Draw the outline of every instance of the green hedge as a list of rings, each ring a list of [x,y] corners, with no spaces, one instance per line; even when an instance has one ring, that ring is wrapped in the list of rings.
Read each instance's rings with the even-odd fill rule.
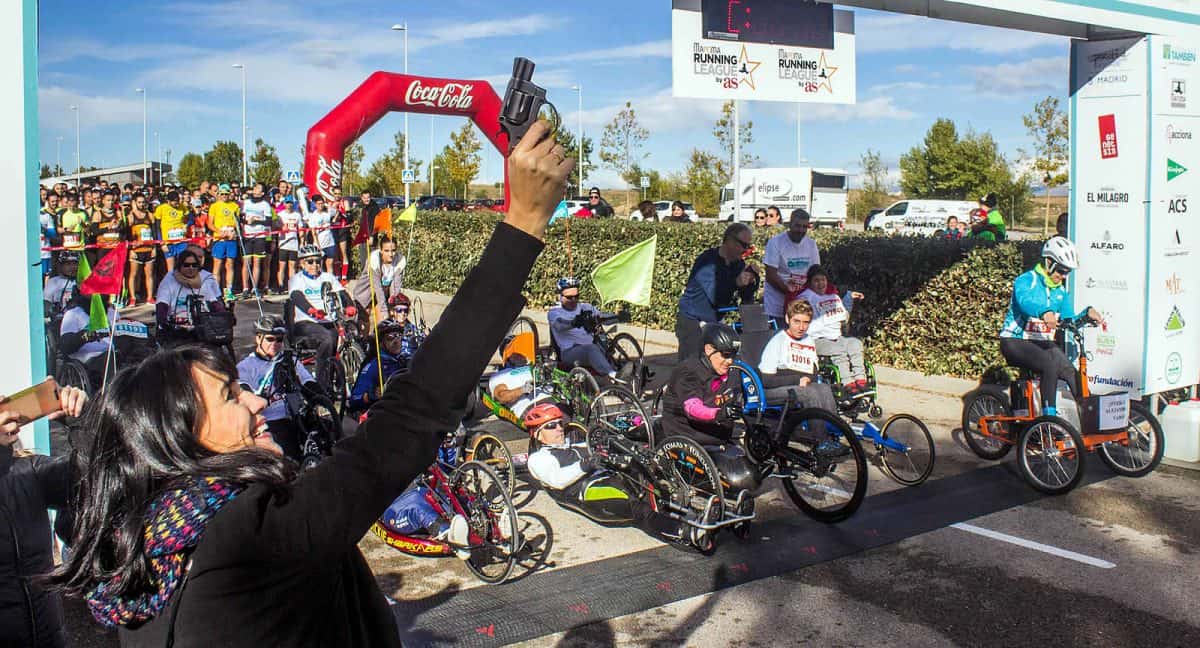
[[[1038,246],[1032,243],[994,246],[974,242],[820,230],[812,233],[834,283],[843,289],[856,289],[867,296],[855,309],[851,331],[866,341],[870,358],[882,364],[930,373],[974,377],[1000,358],[994,338],[1010,295],[1012,278],[1031,262]],[[584,279],[582,299],[596,303],[599,297],[587,279],[596,265],[618,252],[657,233],[658,240],[652,304],[648,307],[628,307],[634,323],[672,331],[676,304],[694,257],[720,241],[724,223],[679,224],[651,223],[622,220],[571,220],[569,231],[573,274]],[[479,257],[499,216],[493,214],[423,213],[418,216],[405,284],[417,290],[452,293]],[[525,292],[531,307],[546,308],[556,303],[555,281],[568,273],[567,226],[562,220],[548,232],[546,249],[535,266]],[[755,243],[760,255],[768,238],[783,229],[755,231]],[[407,247],[409,224],[395,224],[401,251]]]

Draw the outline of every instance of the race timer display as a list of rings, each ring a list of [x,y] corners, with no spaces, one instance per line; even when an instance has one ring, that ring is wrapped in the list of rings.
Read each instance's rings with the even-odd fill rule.
[[[702,0],[703,38],[709,39],[788,46],[833,49],[834,45],[833,5],[800,0]]]

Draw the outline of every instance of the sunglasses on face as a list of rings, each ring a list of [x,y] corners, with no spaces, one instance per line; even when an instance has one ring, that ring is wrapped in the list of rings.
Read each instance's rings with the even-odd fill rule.
[[[541,431],[546,431],[561,430],[564,426],[561,420],[552,421],[545,424],[541,427]]]
[[[264,342],[269,343],[279,343],[283,341],[282,337],[271,335],[262,336]]]
[[[411,310],[407,307],[399,307],[397,308],[392,308],[393,312],[398,313],[402,313],[406,314]]]
[[[316,259],[310,258],[309,259],[305,259],[300,262],[303,264],[318,264],[320,260]]]
[[[720,355],[723,359],[730,360],[736,357],[737,353],[736,351],[716,351],[715,353]]]
[[[200,263],[183,263],[179,266],[184,269],[197,269],[201,267]]]
[[[403,334],[399,332],[392,332],[387,334],[383,338],[385,342],[391,342],[401,338]]]

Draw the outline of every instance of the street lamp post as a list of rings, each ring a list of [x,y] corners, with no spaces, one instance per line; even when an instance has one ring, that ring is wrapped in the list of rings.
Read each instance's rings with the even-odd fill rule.
[[[430,194],[434,195],[435,172],[439,167],[436,165],[430,165]]]
[[[578,170],[578,195],[584,195],[584,166],[583,157],[584,155],[582,111],[582,84],[571,86],[578,94],[578,123],[577,146],[579,157]]]
[[[246,75],[245,66],[240,63],[236,63],[231,66],[241,70],[242,98],[242,183],[244,187],[248,182],[246,139],[247,138],[246,123]]]
[[[80,186],[80,180],[79,175],[81,172],[80,145],[79,105],[71,105],[70,108],[74,112],[75,118],[75,149],[76,171],[76,189],[78,190]]]
[[[408,118],[408,111],[404,112],[404,145],[402,153],[403,159],[402,167],[406,175],[409,170],[409,141]],[[398,31],[402,31],[404,35],[403,44],[403,56],[404,74],[408,75],[408,31],[407,22],[400,24],[396,24],[392,26],[392,30]],[[404,182],[405,200],[406,209],[410,202],[410,183]]]
[[[61,144],[63,140],[63,136],[56,136],[56,173],[62,176],[61,157]]]
[[[153,134],[156,144],[156,153],[155,164],[157,168],[157,173],[156,184],[162,184],[162,153],[161,144],[158,132],[156,130]]]
[[[142,185],[148,184],[147,157],[147,127],[148,123],[147,112],[147,98],[148,94],[145,88],[136,88],[135,92],[142,95],[143,99],[143,134]]]

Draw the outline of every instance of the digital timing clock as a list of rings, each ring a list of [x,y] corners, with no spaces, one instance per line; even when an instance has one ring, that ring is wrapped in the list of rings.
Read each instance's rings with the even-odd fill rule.
[[[703,37],[709,39],[789,46],[834,49],[834,14],[832,5],[804,0],[701,0]]]

